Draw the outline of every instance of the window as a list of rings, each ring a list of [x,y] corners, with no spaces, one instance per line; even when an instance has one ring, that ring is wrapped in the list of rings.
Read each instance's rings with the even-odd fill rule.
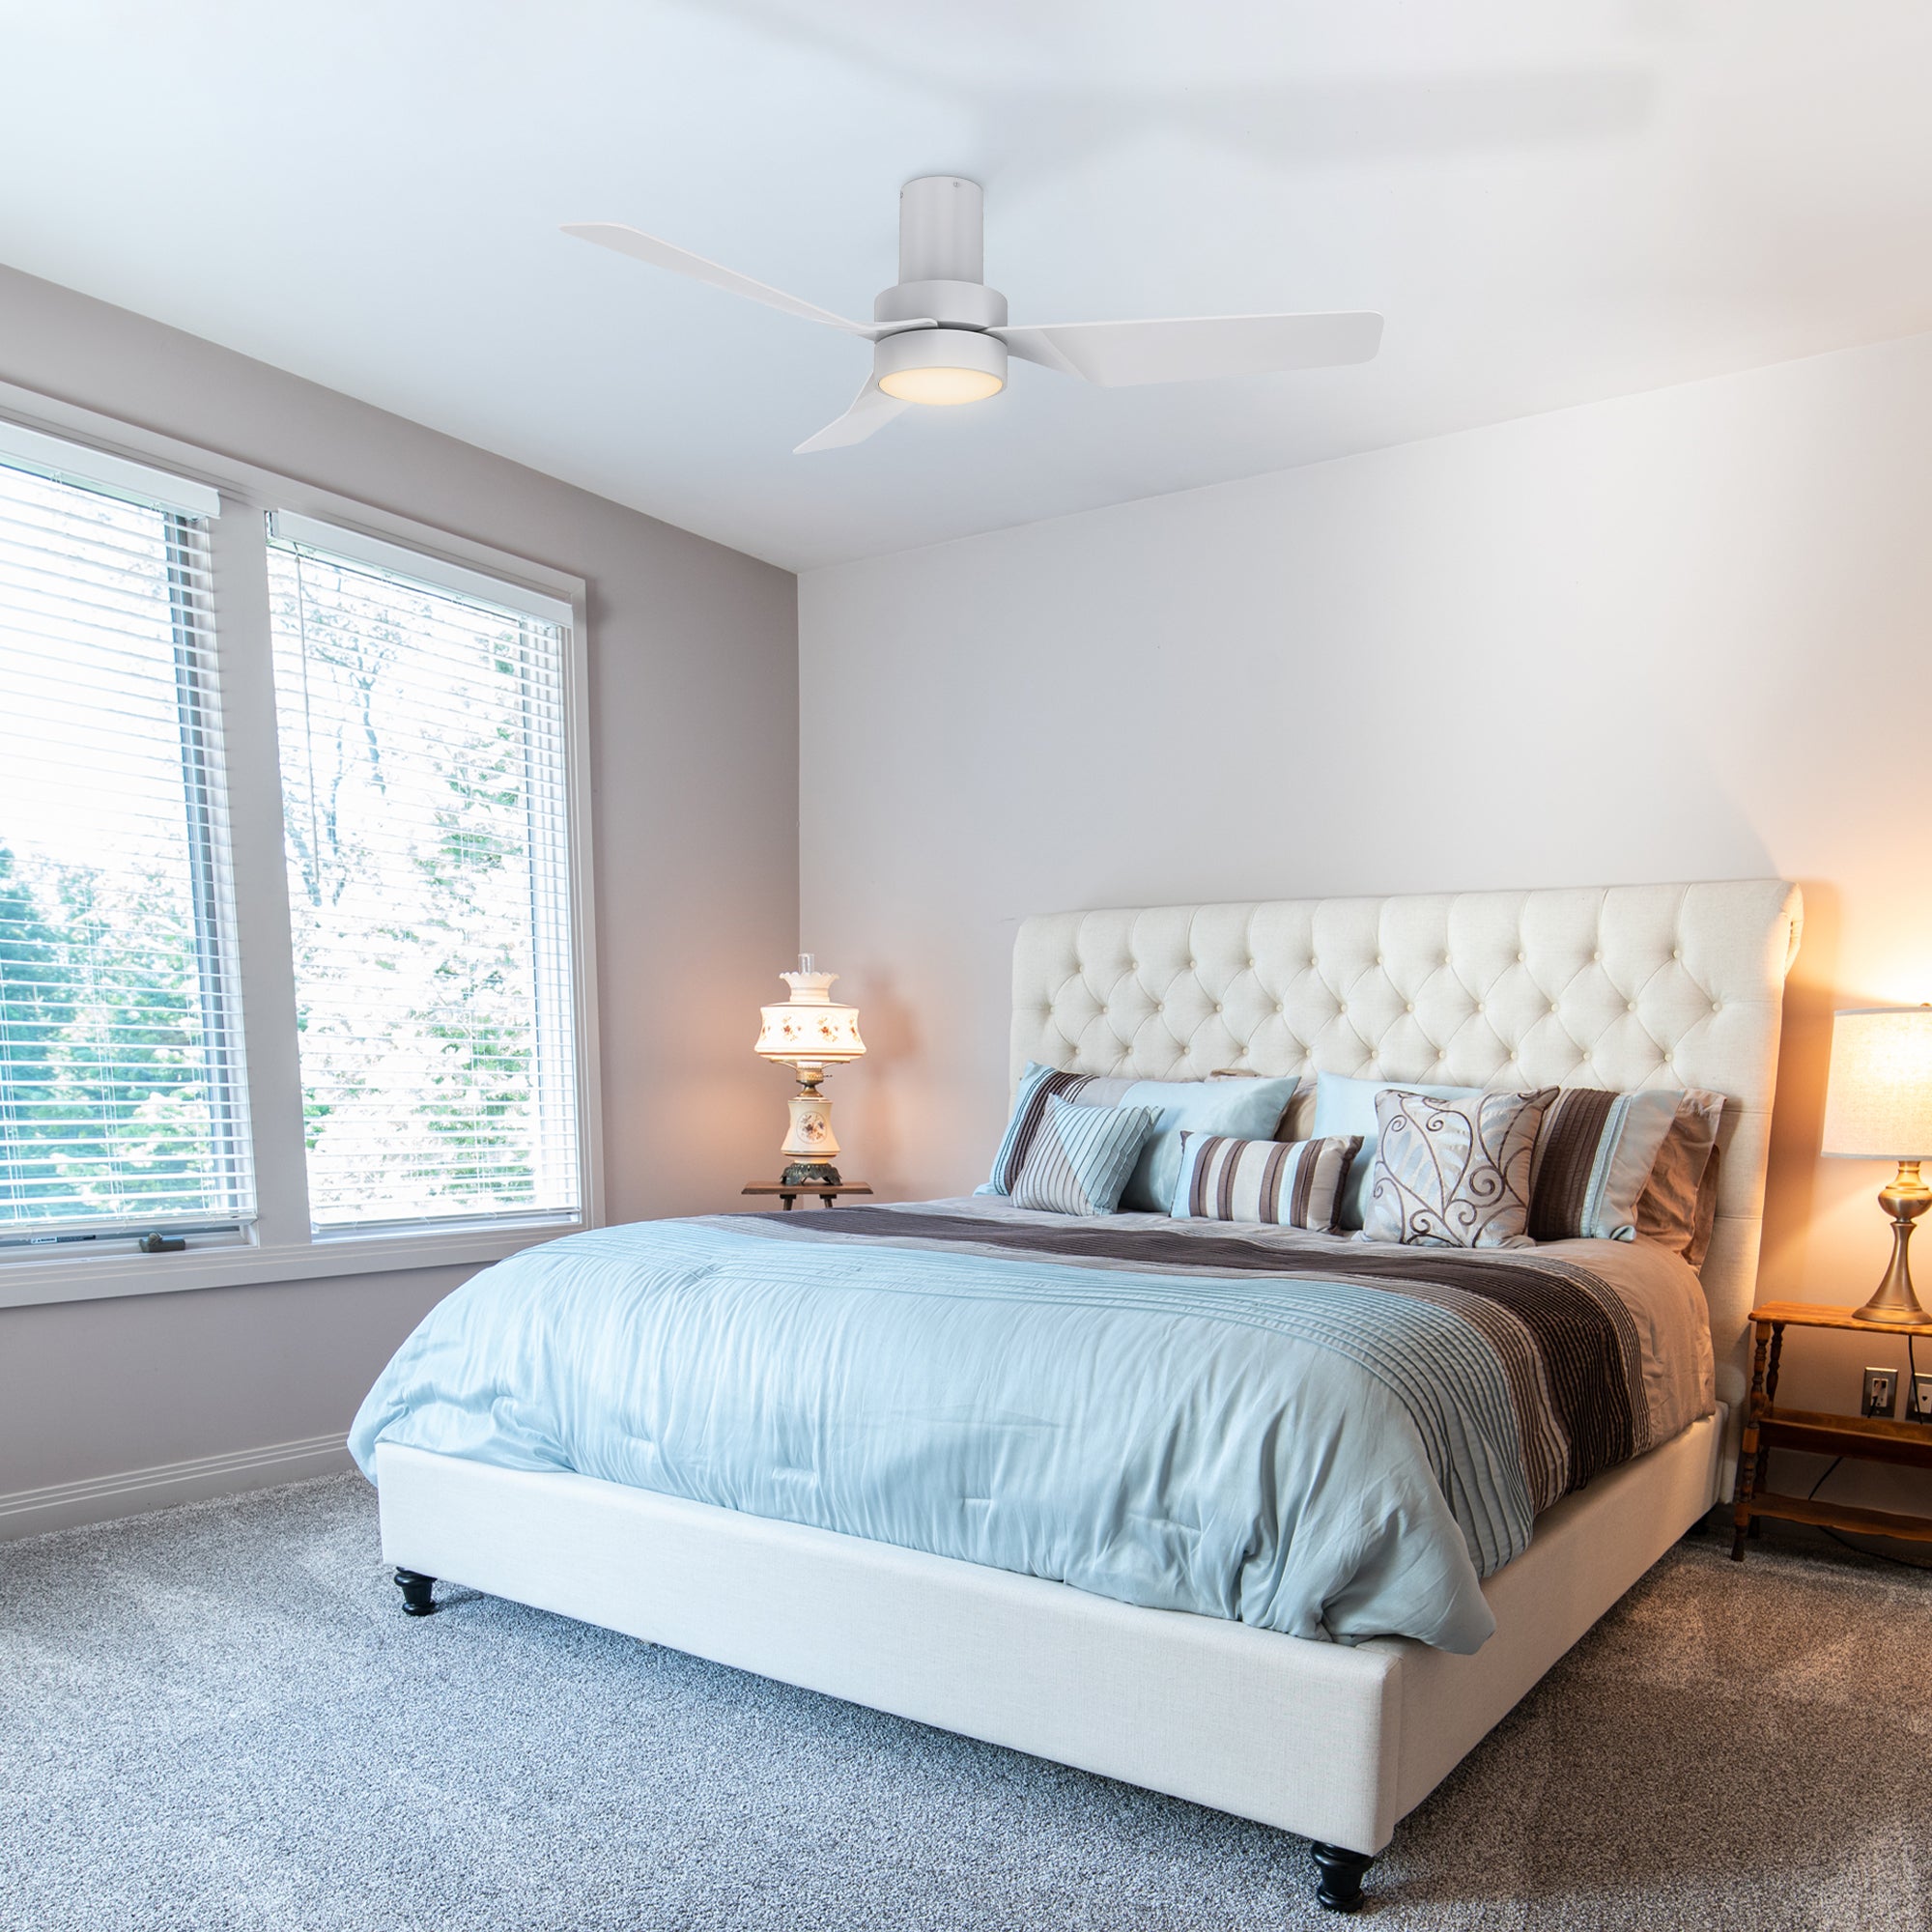
[[[223,778],[210,616],[209,492],[103,460],[96,482],[72,476],[54,446],[16,434],[0,451],[0,1251],[122,1241],[143,1233],[241,1228],[254,1217],[254,1196],[239,1015]]]
[[[45,404],[54,419],[218,481],[219,488],[0,418],[0,1306],[492,1260],[598,1216],[598,1122],[586,806],[580,784],[583,651],[578,581],[270,474]]]
[[[270,554],[270,605],[310,1214],[318,1231],[575,1211],[580,1204],[572,1016],[564,714],[564,625],[478,594],[459,592],[370,559],[376,546],[279,516]]]

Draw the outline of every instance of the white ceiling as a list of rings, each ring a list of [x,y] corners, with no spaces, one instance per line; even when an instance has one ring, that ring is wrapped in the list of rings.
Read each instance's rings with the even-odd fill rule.
[[[1932,10],[1921,0],[0,0],[7,104],[0,125],[0,260],[190,330],[789,567],[805,568],[1932,327]],[[1359,306],[1388,317],[1380,358],[1341,371],[1106,392],[1018,364],[1007,393],[967,410],[913,412],[865,445],[800,459],[791,446],[843,410],[867,371],[866,345],[567,240],[562,220],[625,221],[861,319],[895,274],[896,187],[929,171],[967,174],[986,186],[986,271],[1021,322]]]

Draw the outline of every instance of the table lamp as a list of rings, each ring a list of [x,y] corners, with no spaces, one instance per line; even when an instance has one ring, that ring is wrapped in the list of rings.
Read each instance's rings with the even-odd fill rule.
[[[1907,1252],[1915,1220],[1932,1205],[1932,1189],[1920,1179],[1919,1163],[1932,1158],[1932,1005],[1918,1007],[1842,1009],[1834,1017],[1822,1152],[1833,1157],[1896,1160],[1899,1171],[1877,1199],[1892,1222],[1893,1249],[1889,1266],[1871,1299],[1856,1313],[1861,1321],[1908,1325],[1927,1319],[1913,1291]]]
[[[841,1177],[831,1163],[839,1151],[830,1123],[831,1103],[818,1090],[828,1066],[860,1058],[867,1052],[859,1032],[857,1009],[831,1001],[829,989],[838,975],[815,972],[813,954],[802,953],[798,971],[780,975],[791,989],[788,1001],[761,1008],[762,1025],[754,1050],[767,1060],[795,1068],[800,1090],[789,1101],[790,1128],[780,1150],[789,1160],[782,1181],[804,1185],[838,1185]]]

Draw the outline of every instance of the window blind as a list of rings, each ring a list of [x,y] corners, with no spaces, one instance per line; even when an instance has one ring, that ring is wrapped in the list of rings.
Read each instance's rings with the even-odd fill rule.
[[[245,1224],[254,1212],[213,658],[207,521],[213,493],[85,451],[20,435],[0,447],[0,1249]]]
[[[327,529],[270,522],[270,603],[312,1224],[321,1234],[466,1221],[575,1216],[581,1198],[570,931],[564,688],[568,627],[518,609],[511,585],[497,599],[440,587],[422,571],[387,569],[327,541]]]

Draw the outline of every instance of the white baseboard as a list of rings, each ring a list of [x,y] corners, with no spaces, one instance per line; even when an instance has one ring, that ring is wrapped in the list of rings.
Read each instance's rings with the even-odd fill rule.
[[[342,1435],[326,1435],[0,1494],[0,1540],[102,1521],[175,1505],[347,1471],[355,1466]]]

